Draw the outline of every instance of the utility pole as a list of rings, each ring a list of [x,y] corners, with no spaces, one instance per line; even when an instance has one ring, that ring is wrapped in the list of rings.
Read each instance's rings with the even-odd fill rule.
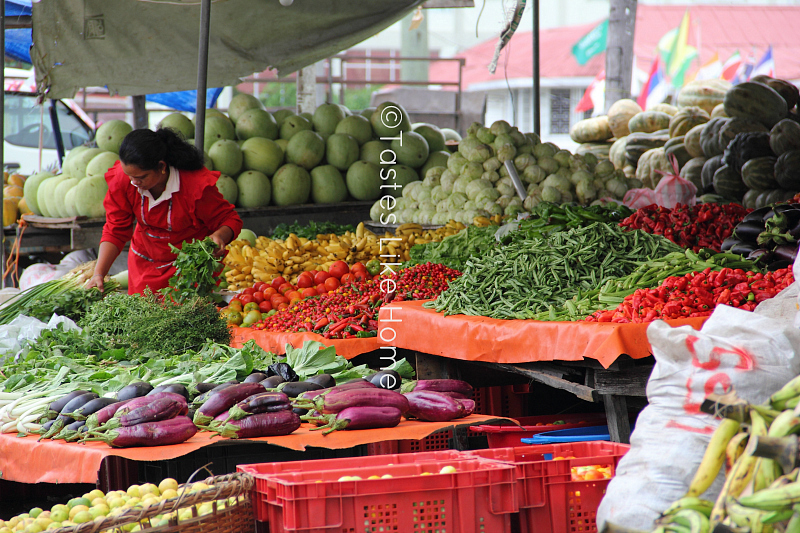
[[[610,0],[609,22],[606,54],[605,81],[605,112],[609,109],[611,105],[619,99],[630,98],[633,64],[633,56],[634,38],[637,4],[637,0]]]
[[[401,22],[401,56],[406,57],[429,57],[427,16],[423,16],[422,20],[411,30],[416,11],[403,18]],[[401,61],[401,79],[404,81],[428,81],[429,62],[424,61]]]

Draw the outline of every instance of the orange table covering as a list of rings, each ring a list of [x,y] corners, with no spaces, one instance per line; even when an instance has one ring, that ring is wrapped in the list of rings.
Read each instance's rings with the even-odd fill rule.
[[[596,359],[607,369],[622,353],[636,359],[650,356],[650,348],[646,335],[647,324],[625,324],[582,322],[543,322],[531,320],[506,320],[460,315],[447,316],[422,307],[423,301],[404,301],[380,308],[378,343],[461,360],[513,364],[540,361],[579,361],[587,358]],[[688,324],[698,330],[707,317],[666,321],[675,326]]]
[[[250,328],[234,327],[232,331],[232,337],[230,345],[235,348],[241,348],[247,341],[252,339],[263,349],[279,354],[285,354],[285,344],[288,343],[296,347],[302,346],[303,342],[307,340],[319,341],[328,346],[332,345],[336,347],[336,353],[347,359],[351,359],[361,354],[373,351],[379,348],[376,337],[359,339],[326,339],[320,335],[308,332],[295,333],[291,332],[271,332],[260,330],[255,330]]]
[[[308,447],[340,449],[389,440],[419,440],[441,429],[480,424],[490,421],[509,421],[505,418],[481,415],[472,415],[465,418],[449,422],[424,422],[403,420],[396,428],[349,431],[337,431],[325,436],[319,431],[311,431],[312,425],[306,424],[290,435],[231,441],[217,436],[210,438],[208,433],[199,433],[182,444],[156,447],[117,449],[100,442],[82,444],[48,440],[37,442],[37,435],[20,438],[13,434],[0,434],[0,477],[6,480],[27,483],[96,483],[102,460],[107,456],[117,456],[139,461],[167,460],[183,456],[203,447],[213,445],[235,445],[242,442],[259,442],[301,451]]]

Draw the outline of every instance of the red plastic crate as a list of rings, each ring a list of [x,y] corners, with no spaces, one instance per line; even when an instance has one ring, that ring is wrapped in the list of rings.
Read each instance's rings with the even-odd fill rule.
[[[593,441],[509,448],[499,448],[461,452],[467,456],[479,457],[516,465],[518,482],[517,498],[520,509],[520,521],[522,533],[561,533],[596,533],[596,512],[610,479],[593,481],[572,481],[572,468],[597,464],[613,464],[612,477],[620,458],[629,450],[630,445],[601,441]],[[574,459],[554,460],[558,457],[574,456]]]
[[[451,462],[458,472],[439,474],[440,469],[448,462],[396,464],[339,470],[313,471],[280,474],[267,478],[270,494],[268,498],[270,531],[274,533],[292,532],[315,533],[342,533],[391,531],[402,532],[422,531],[432,533],[458,532],[463,533],[502,533],[510,531],[510,515],[518,511],[515,494],[516,477],[513,465],[477,459],[464,459]],[[346,475],[361,476],[361,480],[339,482],[339,478]],[[392,475],[390,479],[365,479],[371,475]]]
[[[253,504],[256,520],[265,522],[269,519],[266,500],[273,497],[268,486],[267,481],[270,477],[281,474],[288,473],[313,471],[318,472],[330,470],[341,470],[353,467],[381,467],[388,464],[403,464],[419,462],[441,462],[446,463],[466,459],[475,459],[464,455],[457,451],[453,450],[412,454],[396,454],[369,456],[353,458],[324,459],[300,461],[291,461],[237,465],[237,471],[247,473],[255,477],[255,486],[253,492]]]
[[[529,438],[538,433],[550,431],[602,425],[606,424],[606,417],[604,413],[587,413],[585,414],[570,414],[523,417],[517,419],[521,426],[507,425],[485,425],[473,426],[469,429],[480,434],[486,434],[488,442],[490,448],[522,447],[521,438]],[[563,421],[567,424],[552,425],[556,421]],[[543,426],[536,426],[540,423],[547,424]]]
[[[452,430],[443,430],[432,434],[420,440],[398,440],[398,453],[411,453],[426,452],[440,450],[447,450],[451,449],[450,444],[452,437]]]
[[[478,388],[474,389],[473,398],[475,402],[475,413],[479,414],[510,417],[517,417],[524,416],[527,412],[527,399],[525,395],[528,391],[527,386],[519,386],[509,385],[507,386],[499,386]]]

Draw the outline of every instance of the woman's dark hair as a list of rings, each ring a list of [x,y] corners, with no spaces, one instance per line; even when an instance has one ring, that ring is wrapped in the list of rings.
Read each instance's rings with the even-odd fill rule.
[[[155,131],[148,129],[136,129],[126,135],[121,144],[119,152],[120,160],[127,165],[134,165],[143,170],[152,170],[157,168],[160,161],[164,161],[169,165],[181,170],[198,170],[204,166],[204,155],[194,146],[186,141],[174,130],[167,128],[161,128]]]

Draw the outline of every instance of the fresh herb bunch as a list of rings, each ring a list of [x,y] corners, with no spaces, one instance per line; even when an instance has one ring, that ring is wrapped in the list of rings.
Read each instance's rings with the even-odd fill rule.
[[[438,263],[457,270],[463,269],[468,259],[473,256],[478,257],[497,245],[495,234],[499,227],[491,225],[485,227],[469,226],[465,229],[438,242],[414,245],[409,252],[411,261],[404,264],[405,267],[430,263]]]
[[[208,339],[221,344],[228,344],[230,340],[230,332],[224,319],[219,313],[214,303],[207,299],[195,296],[180,303],[159,298],[147,289],[143,295],[112,294],[94,305],[79,324],[91,334],[107,336],[118,345],[130,348],[136,353],[155,352],[162,354],[178,354],[203,345]]]
[[[196,297],[211,297],[217,284],[215,274],[222,269],[222,263],[213,255],[218,246],[208,237],[203,240],[185,241],[180,249],[170,244],[170,248],[177,256],[174,262],[176,272],[169,282],[169,287],[161,290],[162,294],[171,297],[175,302],[182,303]]]
[[[356,228],[352,225],[348,224],[344,225],[328,222],[318,222],[311,221],[306,225],[301,225],[296,221],[292,224],[281,223],[277,225],[273,231],[271,237],[273,239],[285,239],[292,233],[302,238],[315,239],[318,234],[334,234],[341,235],[348,231],[355,232]]]

